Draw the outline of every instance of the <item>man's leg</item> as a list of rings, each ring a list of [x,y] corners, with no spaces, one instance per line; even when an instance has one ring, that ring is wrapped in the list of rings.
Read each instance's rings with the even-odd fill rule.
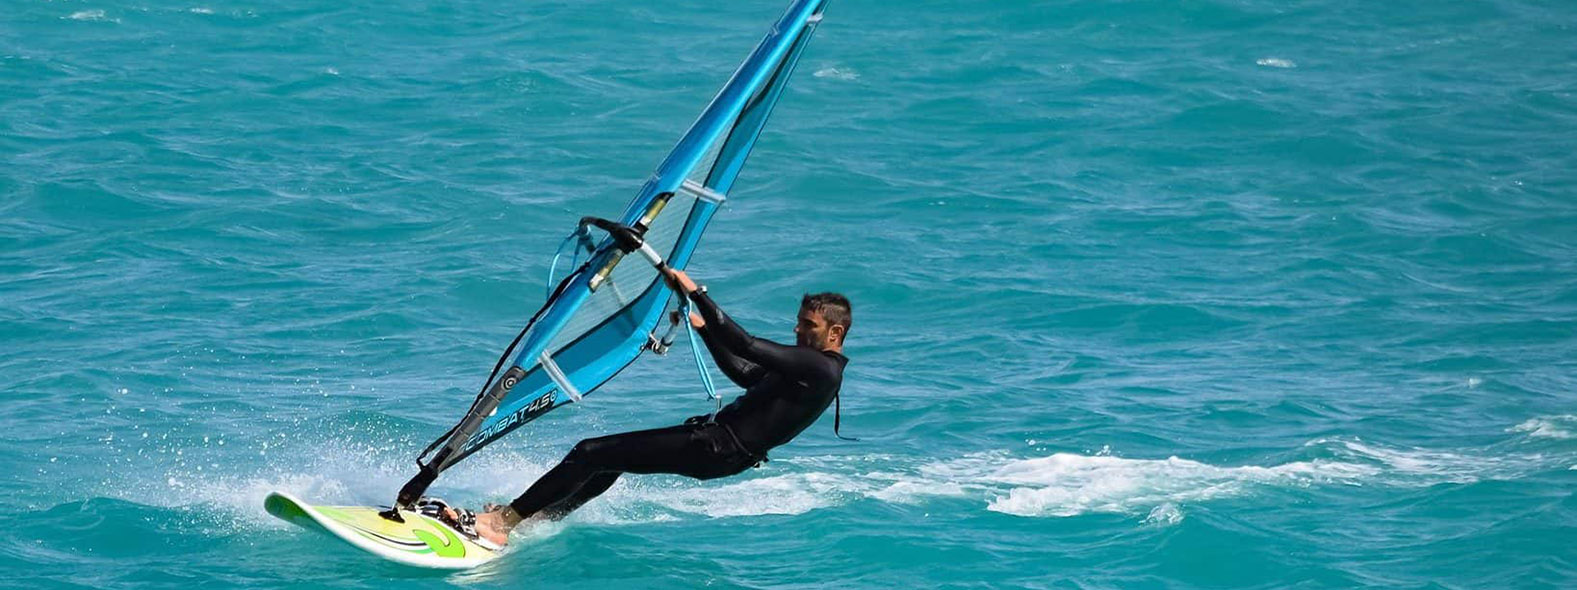
[[[593,476],[588,480],[574,493],[570,496],[544,508],[538,514],[550,520],[561,520],[588,501],[602,494],[610,488],[623,473],[617,472],[604,472]]]
[[[696,425],[682,425],[665,428],[641,431],[583,440],[560,462],[507,507],[477,515],[476,528],[481,536],[499,545],[506,543],[509,532],[526,518],[560,519],[587,501],[606,491],[622,473],[672,473],[704,478],[716,477],[720,470],[728,471],[727,466],[721,466],[713,444],[696,436]]]
[[[737,473],[757,459],[738,447],[736,442],[723,438],[725,432],[700,425],[682,425],[583,440],[560,462],[507,507],[477,515],[477,530],[483,537],[501,545],[506,542],[508,533],[525,518],[560,519],[587,501],[606,491],[623,473],[671,473],[702,479],[708,479]]]
[[[583,440],[557,465],[544,475],[510,505],[521,518],[529,518],[556,504],[572,509],[604,491],[623,473],[692,473],[698,464],[710,462],[711,457],[696,443],[693,426],[675,426]],[[581,500],[570,504],[560,504],[572,499]]]

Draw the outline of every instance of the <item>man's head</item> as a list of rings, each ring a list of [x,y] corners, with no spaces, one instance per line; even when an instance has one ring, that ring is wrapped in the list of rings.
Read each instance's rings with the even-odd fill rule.
[[[841,294],[830,292],[807,294],[803,297],[795,328],[796,344],[803,346],[808,346],[821,350],[841,351],[845,337],[852,322],[852,310],[848,299]]]

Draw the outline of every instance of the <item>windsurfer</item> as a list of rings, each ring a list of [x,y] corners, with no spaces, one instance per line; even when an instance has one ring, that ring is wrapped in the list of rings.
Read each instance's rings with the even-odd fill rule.
[[[670,473],[703,480],[735,475],[766,460],[767,451],[788,442],[819,418],[838,395],[847,358],[841,352],[851,321],[851,307],[846,297],[832,292],[804,295],[794,329],[796,344],[789,346],[753,336],[733,322],[685,272],[665,267],[665,278],[671,288],[687,297],[695,308],[687,320],[698,331],[719,368],[746,392],[714,415],[692,417],[680,425],[580,440],[565,458],[508,505],[495,507],[476,515],[475,529],[480,537],[498,545],[506,544],[508,533],[525,520],[558,520],[605,491],[624,473]]]

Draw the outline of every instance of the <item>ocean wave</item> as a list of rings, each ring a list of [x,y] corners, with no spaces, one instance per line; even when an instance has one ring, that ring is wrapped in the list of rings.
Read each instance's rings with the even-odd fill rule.
[[[813,75],[818,78],[827,78],[839,80],[855,80],[859,78],[859,74],[850,68],[842,68],[829,66],[817,70]]]
[[[283,528],[287,526],[265,513],[262,500],[272,491],[286,491],[317,505],[388,505],[394,493],[411,474],[406,461],[393,462],[370,446],[324,445],[315,455],[251,474],[218,474],[187,463],[102,484],[95,494],[163,509],[204,509],[226,523],[225,529]],[[675,476],[627,475],[596,500],[571,516],[571,522],[611,525],[672,521],[691,514],[713,518],[800,514],[849,502],[871,490],[857,478],[816,469],[814,460],[808,470],[789,461],[781,461],[788,469],[752,471],[739,478],[706,482]],[[480,454],[448,470],[428,494],[476,509],[486,502],[506,502],[521,493],[553,464],[553,458],[513,450]]]
[[[987,480],[1015,486],[988,502],[988,510],[1023,516],[1071,516],[1090,513],[1134,514],[1149,508],[1170,504],[1196,502],[1242,495],[1255,485],[1308,485],[1315,482],[1353,481],[1374,472],[1360,465],[1328,461],[1290,463],[1271,467],[1248,466],[1224,467],[1173,457],[1162,460],[1129,459],[1107,456],[1085,456],[1059,452],[1049,457],[1013,461],[986,476]]]
[[[75,12],[67,17],[72,20],[85,21],[98,21],[119,22],[119,19],[107,19],[105,10],[84,10]]]
[[[1259,486],[1306,486],[1319,483],[1351,483],[1376,474],[1376,468],[1359,464],[1322,460],[1295,462],[1268,467],[1252,466],[1223,467],[1176,457],[1164,459],[1132,459],[1099,454],[1056,453],[1047,457],[1015,459],[996,452],[923,465],[912,474],[891,476],[895,480],[870,495],[891,502],[915,503],[936,497],[978,497],[986,500],[986,510],[1022,516],[1071,516],[1095,513],[1145,515],[1146,523],[1174,523],[1183,520],[1182,504],[1242,495]]]
[[[1539,454],[1495,454],[1427,449],[1412,447],[1389,447],[1354,439],[1319,439],[1308,443],[1308,447],[1323,447],[1333,454],[1346,460],[1368,463],[1383,468],[1378,483],[1400,487],[1427,486],[1442,483],[1468,484],[1486,480],[1510,480],[1547,468],[1553,458]]]
[[[1526,433],[1529,438],[1541,438],[1565,440],[1577,438],[1577,415],[1562,415],[1538,417],[1530,419],[1508,429],[1508,432]]]
[[[716,518],[767,515],[796,515],[840,504],[839,497],[847,494],[857,484],[845,476],[813,472],[751,478],[731,483],[704,485],[681,485],[662,490],[645,489],[639,501],[652,503],[667,509]]]
[[[1147,524],[1180,522],[1186,504],[1246,496],[1276,488],[1306,488],[1314,486],[1364,486],[1417,487],[1443,483],[1468,484],[1484,480],[1510,480],[1549,467],[1550,458],[1540,455],[1511,454],[1494,456],[1439,450],[1386,446],[1353,439],[1317,439],[1304,445],[1311,458],[1265,466],[1253,465],[1223,466],[1173,456],[1163,459],[1139,459],[1114,456],[1105,451],[1093,454],[1059,453],[1037,458],[1016,458],[1003,453],[985,453],[923,464],[914,469],[871,472],[866,478],[885,485],[874,485],[868,496],[888,502],[911,504],[946,498],[970,498],[984,500],[986,510],[1021,516],[1065,517],[1089,514],[1143,515]]]
[[[1175,504],[1169,503],[1164,503],[1151,510],[1144,520],[1145,525],[1160,526],[1167,526],[1174,525],[1182,521],[1185,518],[1182,512]]]

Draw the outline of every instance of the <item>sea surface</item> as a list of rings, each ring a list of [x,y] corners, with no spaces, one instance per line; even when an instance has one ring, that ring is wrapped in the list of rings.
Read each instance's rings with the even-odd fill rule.
[[[457,419],[503,348],[541,302],[552,249],[581,215],[615,215],[785,7],[785,1],[553,2],[4,0],[0,16],[0,588],[703,588],[1414,589],[1577,588],[1577,5],[1567,0],[1338,2],[1333,0],[835,1],[691,270],[725,308],[756,334],[788,341],[799,293],[838,289],[855,302],[843,403],[843,442],[827,416],[756,471],[704,483],[671,476],[628,477],[568,521],[518,534],[508,556],[473,572],[440,575],[386,564],[267,516],[261,499],[276,488],[322,503],[385,503],[413,472],[416,451]],[[710,408],[683,344],[671,356],[644,358],[582,403],[550,414],[447,472],[431,492],[467,506],[513,498],[582,437],[667,425]]]

